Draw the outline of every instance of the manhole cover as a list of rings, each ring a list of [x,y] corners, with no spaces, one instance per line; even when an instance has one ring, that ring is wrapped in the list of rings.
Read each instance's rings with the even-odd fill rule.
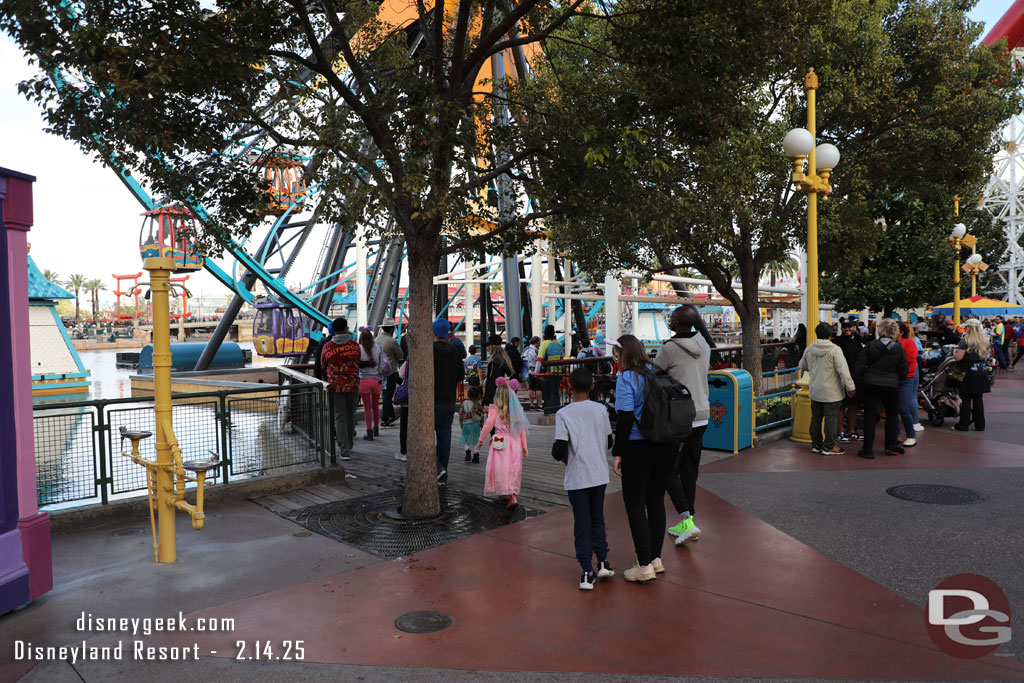
[[[531,509],[521,505],[510,511],[500,499],[491,499],[446,487],[441,496],[442,513],[436,517],[424,520],[407,520],[395,511],[401,507],[403,491],[399,489],[336,502],[316,505],[288,512],[285,516],[311,531],[357,547],[377,556],[390,559],[407,555],[541,514],[539,510]]]
[[[890,495],[905,500],[922,503],[946,505],[965,505],[983,502],[986,498],[981,494],[973,490],[964,488],[944,485],[926,484],[912,484],[890,487],[885,491]]]
[[[446,614],[434,611],[418,611],[404,614],[395,620],[395,626],[402,631],[410,633],[432,633],[445,629],[453,623],[453,618]]]
[[[136,536],[145,534],[145,530],[141,528],[125,528],[112,531],[109,534],[110,536],[117,537]]]

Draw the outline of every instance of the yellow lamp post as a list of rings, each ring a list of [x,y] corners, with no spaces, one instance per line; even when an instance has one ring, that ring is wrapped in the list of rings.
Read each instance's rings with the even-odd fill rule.
[[[961,275],[960,252],[962,246],[967,246],[973,249],[976,245],[977,240],[974,236],[967,234],[967,227],[962,223],[958,223],[953,227],[946,245],[954,247],[955,254],[954,281],[954,305],[953,320],[954,326],[959,326],[961,319],[960,315],[961,303]]]
[[[981,273],[987,271],[988,265],[984,263],[981,255],[975,252],[969,257],[961,268],[962,271],[970,275],[972,280],[972,298],[977,296],[977,276]]]
[[[173,205],[147,212],[139,247],[151,282],[134,286],[149,285],[152,309],[153,331],[154,409],[155,414],[156,460],[145,458],[140,453],[140,442],[154,435],[150,432],[132,431],[123,426],[119,429],[122,439],[130,439],[132,446],[131,452],[121,452],[124,456],[146,469],[155,562],[172,563],[176,561],[175,512],[180,509],[190,515],[194,530],[202,529],[204,524],[203,498],[206,473],[220,465],[221,461],[214,451],[210,459],[184,461],[173,429],[171,376],[172,360],[170,345],[170,296],[173,289],[182,286],[171,282],[171,273],[196,270],[202,267],[202,259],[194,254],[187,236],[194,233],[190,211]],[[185,498],[186,482],[194,482],[196,486],[196,503],[191,505]]]
[[[828,196],[832,190],[829,180],[832,171],[839,162],[840,152],[835,146],[827,143],[816,146],[816,91],[818,87],[818,76],[810,69],[804,80],[807,102],[807,129],[800,128],[789,131],[783,141],[784,151],[794,164],[790,182],[799,190],[807,194],[808,202],[807,225],[807,271],[805,281],[807,289],[807,307],[805,323],[808,345],[815,340],[815,328],[819,321],[817,218],[817,206],[818,194]],[[803,443],[810,443],[810,399],[806,379],[802,378],[799,383],[801,387],[794,400],[792,440]],[[808,167],[804,171],[805,160]]]

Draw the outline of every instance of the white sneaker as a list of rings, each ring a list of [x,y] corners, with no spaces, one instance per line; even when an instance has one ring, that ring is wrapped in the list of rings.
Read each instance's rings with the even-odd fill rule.
[[[580,590],[593,590],[596,578],[593,573],[583,573],[580,578],[579,587]]]
[[[653,558],[651,565],[655,573],[664,573],[665,569],[661,560],[659,556],[659,558]]]
[[[905,447],[911,447],[916,446],[917,441],[916,438],[909,438],[904,441],[902,445]]]
[[[597,575],[598,578],[608,578],[614,576],[615,573],[610,564],[607,560],[599,562],[598,566]]]
[[[925,430],[924,426],[919,423],[915,423],[913,427],[914,431],[916,432],[920,432]]]
[[[631,582],[644,582],[656,579],[656,573],[652,564],[640,566],[637,562],[631,567],[623,572],[624,579]]]
[[[399,461],[407,461],[407,457],[405,454],[399,453],[395,453],[393,458]]]
[[[351,456],[347,454],[342,454],[338,456],[338,459],[342,461],[347,461],[351,460]]]

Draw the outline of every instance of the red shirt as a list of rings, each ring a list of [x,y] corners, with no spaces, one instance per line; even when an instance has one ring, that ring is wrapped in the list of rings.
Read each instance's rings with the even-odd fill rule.
[[[908,364],[909,370],[907,378],[911,378],[915,376],[917,369],[917,359],[919,351],[915,342],[914,339],[904,339],[906,338],[900,340],[901,345],[905,352]]]
[[[346,344],[339,344],[332,340],[325,344],[321,357],[321,363],[327,378],[330,389],[336,392],[358,392],[359,380],[358,364],[360,356],[359,347],[350,336]]]

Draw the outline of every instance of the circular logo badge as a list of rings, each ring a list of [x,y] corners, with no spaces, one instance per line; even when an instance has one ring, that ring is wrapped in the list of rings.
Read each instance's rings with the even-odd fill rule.
[[[926,628],[931,639],[941,650],[954,657],[970,659],[983,657],[991,653],[1001,644],[1010,641],[1010,606],[1006,595],[998,585],[986,577],[975,574],[959,574],[943,580],[929,593],[925,613]]]

